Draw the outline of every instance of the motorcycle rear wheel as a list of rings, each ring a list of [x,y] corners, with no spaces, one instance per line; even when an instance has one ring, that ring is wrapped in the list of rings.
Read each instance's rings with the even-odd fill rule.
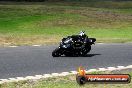
[[[67,57],[73,57],[73,55],[74,54],[68,53],[63,54]]]
[[[88,54],[86,53],[89,53],[91,49],[91,46],[88,46],[84,48],[81,50],[81,55],[84,56]]]

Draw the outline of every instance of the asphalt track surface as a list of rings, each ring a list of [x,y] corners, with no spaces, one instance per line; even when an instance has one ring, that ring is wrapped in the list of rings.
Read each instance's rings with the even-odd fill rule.
[[[97,45],[93,45],[92,48],[91,52],[85,57],[59,57],[53,58],[51,55],[52,51],[57,47],[56,45],[44,46],[37,47],[31,46],[26,46],[12,47],[0,48],[0,79],[10,78],[15,77],[21,77],[39,75],[51,73],[57,73],[62,72],[73,71],[77,70],[78,67],[81,66],[85,67],[87,69],[95,69],[97,68],[108,67],[123,66],[132,65],[132,44],[95,44]]]

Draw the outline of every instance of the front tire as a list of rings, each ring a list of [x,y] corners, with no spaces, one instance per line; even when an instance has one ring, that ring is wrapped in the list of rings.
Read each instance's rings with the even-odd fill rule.
[[[61,56],[61,49],[60,48],[56,48],[52,53],[53,58],[54,57],[57,57]]]

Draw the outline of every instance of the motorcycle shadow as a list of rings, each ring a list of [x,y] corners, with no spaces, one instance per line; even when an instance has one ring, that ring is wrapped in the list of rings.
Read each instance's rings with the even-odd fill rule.
[[[88,54],[84,56],[81,57],[91,57],[99,55],[102,55],[100,54]]]
[[[99,55],[102,55],[100,54],[88,54],[84,56],[60,56],[63,57],[91,57]]]

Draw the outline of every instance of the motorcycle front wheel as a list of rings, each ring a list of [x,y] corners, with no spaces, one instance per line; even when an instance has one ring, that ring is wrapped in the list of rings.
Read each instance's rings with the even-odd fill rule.
[[[54,57],[58,57],[61,56],[61,48],[57,47],[59,48],[56,48],[52,53],[53,58]]]

